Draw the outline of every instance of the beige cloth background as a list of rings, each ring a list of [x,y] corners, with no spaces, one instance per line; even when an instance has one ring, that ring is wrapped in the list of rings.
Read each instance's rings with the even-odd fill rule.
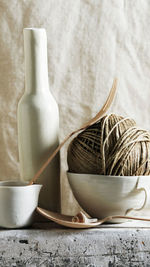
[[[130,0],[119,1],[111,0],[40,0],[33,1],[31,0],[11,0],[13,1],[0,0],[0,180],[19,179],[19,169],[17,139],[17,123],[16,119],[17,103],[24,90],[24,70],[23,47],[23,27],[43,27],[47,29],[48,43],[48,51],[49,73],[50,88],[59,105],[60,113],[60,141],[73,130],[81,126],[83,122],[87,121],[98,111],[105,101],[112,83],[114,76],[118,76],[119,82],[117,95],[113,104],[110,110],[116,113],[134,118],[140,126],[150,129],[150,17],[150,1]],[[66,213],[72,213],[76,212],[78,208],[76,203],[69,188],[65,172],[67,170],[66,157],[67,144],[61,152],[62,162],[62,211]]]

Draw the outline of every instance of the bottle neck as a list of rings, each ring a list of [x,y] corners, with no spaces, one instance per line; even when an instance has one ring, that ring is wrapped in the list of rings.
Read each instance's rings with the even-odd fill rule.
[[[25,89],[26,93],[34,94],[37,93],[43,93],[47,91],[49,91],[48,72],[47,55],[47,38],[45,29],[29,28],[25,28],[24,31],[24,43],[25,65]]]

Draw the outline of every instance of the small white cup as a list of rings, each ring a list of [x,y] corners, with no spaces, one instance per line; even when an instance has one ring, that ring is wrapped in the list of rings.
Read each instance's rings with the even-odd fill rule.
[[[37,184],[29,185],[28,187],[26,182],[18,181],[3,181],[5,182],[0,182],[0,227],[9,228],[20,228],[28,226],[32,224],[34,216],[34,212],[38,204],[38,200],[40,191],[42,187],[42,185]]]

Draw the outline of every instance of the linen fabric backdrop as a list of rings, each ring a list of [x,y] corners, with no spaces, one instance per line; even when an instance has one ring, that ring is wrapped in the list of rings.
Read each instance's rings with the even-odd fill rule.
[[[119,1],[111,0],[38,0],[34,1],[30,0],[11,0],[13,1],[0,0],[0,180],[19,179],[19,163],[17,141],[17,104],[24,91],[24,62],[23,39],[23,28],[28,27],[41,27],[46,29],[48,41],[48,61],[50,89],[56,100],[59,106],[60,116],[60,142],[72,131],[78,128],[96,114],[105,102],[112,84],[114,77],[118,77],[119,82],[117,94],[109,112],[112,112],[135,119],[138,125],[146,129],[150,130],[150,22],[150,1],[130,0]],[[62,212],[68,214],[73,214],[77,212],[79,208],[75,200],[69,187],[66,175],[67,166],[66,159],[66,153],[68,145],[67,143],[61,151],[61,182],[62,204]]]

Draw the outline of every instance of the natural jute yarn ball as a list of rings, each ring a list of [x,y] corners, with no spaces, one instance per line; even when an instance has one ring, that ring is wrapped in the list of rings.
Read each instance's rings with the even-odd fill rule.
[[[122,116],[118,116],[114,114],[110,114],[103,117],[98,122],[87,128],[75,137],[70,144],[68,148],[67,160],[70,172],[79,173],[86,173],[108,175],[124,176],[139,175],[150,175],[150,133],[147,131],[137,127],[135,121],[129,118],[123,118]]]

